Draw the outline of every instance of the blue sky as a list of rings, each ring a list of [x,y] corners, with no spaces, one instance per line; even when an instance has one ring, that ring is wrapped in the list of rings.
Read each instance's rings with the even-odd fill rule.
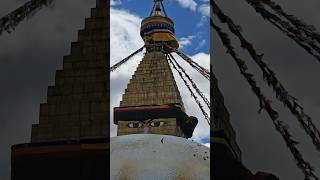
[[[209,16],[210,12],[208,0],[164,0],[164,5],[168,16],[175,22],[176,36],[179,41],[181,50],[199,64],[208,69],[210,65],[210,56],[209,52],[210,46],[210,41]],[[113,0],[110,12],[110,50],[110,64],[112,65],[131,54],[133,52],[143,46],[143,41],[140,36],[140,24],[143,18],[149,15],[153,5],[153,0]],[[111,88],[110,92],[111,96],[110,116],[111,122],[111,136],[116,136],[116,127],[113,123],[113,108],[119,106],[119,103],[130,79],[142,58],[143,53],[137,55],[116,71],[111,74]],[[210,133],[210,129],[199,108],[194,100],[190,95],[190,93],[183,82],[175,71],[173,71],[174,76],[184,103],[188,115],[196,116],[199,121],[194,133],[193,140],[208,145],[208,138]],[[203,77],[195,70],[191,68],[188,64],[181,60],[180,64],[188,73],[208,99],[210,99],[210,84],[208,80]],[[203,101],[201,102],[209,115],[209,108],[207,110]],[[176,57],[178,61],[180,57]]]
[[[209,38],[210,40],[209,18],[207,13],[209,5],[209,2],[205,0],[195,0],[197,1],[189,0],[164,0],[163,3],[165,7],[167,14],[175,23],[176,35],[179,40],[192,41],[192,43],[182,49],[185,52],[191,54],[201,51],[202,52],[209,53],[210,43]],[[148,16],[153,5],[153,0],[121,0],[121,3],[115,3],[118,4],[114,7],[121,9],[124,9],[128,11],[141,17],[146,17]],[[119,2],[118,0],[113,2]]]

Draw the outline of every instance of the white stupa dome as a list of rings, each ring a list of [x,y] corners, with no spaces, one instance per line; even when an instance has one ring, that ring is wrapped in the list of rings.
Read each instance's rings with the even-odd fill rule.
[[[182,138],[174,136],[150,134],[132,134],[122,136],[112,137],[110,144],[110,164],[111,168],[110,170],[111,180],[174,180],[178,179],[191,180],[210,180],[210,149],[204,145]]]

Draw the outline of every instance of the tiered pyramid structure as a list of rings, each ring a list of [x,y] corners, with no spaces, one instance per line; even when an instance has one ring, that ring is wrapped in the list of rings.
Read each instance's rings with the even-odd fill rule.
[[[108,179],[109,163],[108,141],[109,133],[109,59],[110,55],[109,41],[109,1],[103,0],[97,0],[97,7],[92,9],[90,18],[85,18],[85,29],[78,31],[78,41],[72,43],[70,55],[63,57],[63,70],[56,70],[55,85],[48,87],[48,93],[47,102],[40,105],[40,113],[39,124],[34,124],[32,128],[31,143],[14,145],[12,146],[11,171],[11,180],[23,180],[27,179],[40,180],[46,179],[49,180],[59,180],[81,179],[85,180],[100,179]]]
[[[107,69],[109,62],[109,10],[106,5],[106,1],[99,0],[96,8],[92,9],[91,16],[85,20],[85,29],[78,31],[78,41],[72,43],[70,55],[64,56],[63,63],[63,70],[56,70],[55,85],[48,87],[48,95],[47,102],[40,105],[40,114],[39,123],[32,126],[32,142],[36,142],[73,139],[92,138],[106,137],[109,133],[108,121],[109,113],[109,73]]]
[[[120,103],[120,107],[128,107],[151,106],[157,106],[167,104],[178,104],[184,112],[183,103],[175,80],[167,59],[165,53],[157,51],[147,52],[138,66],[134,74],[130,80],[128,85],[123,95],[123,99]],[[166,123],[164,127],[159,128],[155,127],[151,129],[151,132],[157,134],[162,134],[178,136],[184,137],[181,128],[179,126],[176,118],[161,118],[161,122],[162,121]],[[118,121],[118,135],[132,134],[144,132],[142,128],[131,128],[127,126],[128,122],[124,121]]]
[[[149,105],[158,105],[174,103],[183,104],[179,91],[174,78],[173,74],[171,70],[167,59],[164,52],[152,52],[146,53],[142,60],[139,64],[138,67],[131,78],[120,103],[120,107],[134,106]]]
[[[195,117],[186,115],[183,103],[175,80],[168,61],[169,55],[172,51],[167,46],[175,49],[180,46],[175,36],[174,29],[174,23],[166,14],[161,0],[155,0],[151,15],[142,20],[140,34],[145,43],[146,51],[143,58],[131,79],[126,89],[119,107],[114,108],[114,122],[117,126],[117,135],[123,135],[144,133],[169,135],[190,138],[198,121]]]

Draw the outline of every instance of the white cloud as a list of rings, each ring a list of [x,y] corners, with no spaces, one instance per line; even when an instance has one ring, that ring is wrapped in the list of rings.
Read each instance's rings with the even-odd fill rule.
[[[202,39],[198,44],[197,48],[195,49],[197,50],[201,48],[206,44],[206,40],[204,39]]]
[[[208,22],[208,17],[206,16],[202,16],[200,20],[197,24],[196,26],[199,27],[201,27],[205,24],[203,23],[207,23],[207,25],[209,25]]]
[[[203,67],[207,69],[211,68],[210,67],[210,55],[202,52],[196,54],[191,57],[192,59]]]
[[[200,109],[191,95],[188,89],[185,84],[181,79],[178,73],[173,69],[173,73],[178,87],[182,97],[187,114],[193,116],[197,117],[199,121],[197,127],[195,128],[194,135],[192,139],[200,143],[202,139],[208,137],[210,133],[210,128],[207,123]],[[203,93],[208,100],[210,100],[210,82],[202,76],[199,72],[194,69],[187,63],[182,59],[175,54],[174,53],[174,57],[185,70],[198,87]],[[210,55],[202,52],[200,52],[189,57],[196,62],[204,68],[209,69],[210,67]],[[202,105],[206,112],[210,115],[209,110],[206,106],[203,100],[197,95],[198,100],[202,103]]]
[[[193,0],[177,0],[180,5],[184,8],[189,8],[190,10],[199,12],[202,16],[209,17],[210,15],[210,6],[208,2],[210,1],[208,0],[203,0],[201,1],[205,3],[206,4],[201,4],[199,7],[198,4]]]
[[[139,36],[140,32],[140,24],[142,20],[141,18],[135,15],[123,10],[119,10],[112,8],[110,10],[110,27],[111,59],[111,65],[112,65],[124,58],[144,45],[142,38]],[[126,68],[126,70],[124,71],[123,70],[114,72],[112,77],[116,77],[118,75],[123,75],[123,72],[127,72],[127,71],[133,67],[123,66],[119,68]],[[130,60],[128,64],[131,65],[132,60]],[[130,72],[125,75],[128,76]],[[117,72],[121,72],[120,74]]]
[[[210,148],[210,143],[204,143],[206,144],[202,144]]]
[[[192,44],[192,40],[196,37],[194,36],[186,36],[188,37],[184,37],[180,38],[179,42],[180,48],[183,48],[187,46]]]
[[[199,12],[204,16],[209,17],[210,15],[210,5],[208,4],[203,4],[198,7],[198,12]]]
[[[143,46],[143,41],[139,35],[140,31],[140,24],[142,19],[139,17],[123,10],[118,10],[111,7],[110,12],[110,51],[110,65],[112,65],[131,54],[133,52]],[[140,53],[126,63],[114,72],[111,73],[111,82],[110,97],[112,97],[110,101],[110,114],[111,136],[116,136],[116,127],[113,123],[113,107],[118,107],[127,84],[131,76],[138,65],[139,62],[142,58],[142,54]]]
[[[188,8],[192,10],[193,11],[195,11],[197,7],[197,3],[193,0],[177,0],[182,7],[184,8]]]
[[[110,5],[113,6],[120,5],[122,3],[121,0],[110,0]]]
[[[131,53],[143,46],[143,42],[139,34],[140,28],[141,18],[135,15],[123,10],[116,9],[112,7],[110,11],[110,24],[111,60],[110,64],[112,65],[126,57]],[[110,107],[111,113],[110,118],[111,122],[111,136],[116,136],[116,127],[113,123],[113,107],[119,106],[119,104],[128,82],[137,67],[139,62],[144,54],[140,53],[124,65],[114,72],[111,73],[111,85],[110,94],[111,98]],[[210,132],[210,128],[194,100],[190,95],[190,93],[177,73],[174,70],[174,75],[179,89],[188,115],[196,116],[199,121],[194,133],[194,139],[201,144],[201,139],[208,136]],[[188,64],[178,57],[176,57],[177,60],[203,92],[208,99],[210,99],[210,83]],[[191,56],[190,57],[202,66],[208,69],[210,64],[210,55],[202,52],[200,52]],[[191,42],[192,37],[187,36],[184,42],[186,46],[189,42],[187,40],[188,38]],[[209,111],[199,96],[198,98],[202,103],[206,111],[209,113]]]

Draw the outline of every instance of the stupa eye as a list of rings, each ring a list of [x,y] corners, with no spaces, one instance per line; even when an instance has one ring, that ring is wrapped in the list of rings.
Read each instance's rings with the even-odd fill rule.
[[[142,124],[141,122],[132,122],[128,124],[128,127],[133,128],[139,128],[143,125]]]
[[[163,125],[165,123],[161,121],[155,121],[157,122],[152,122],[151,121],[150,126],[155,127],[159,127]]]

